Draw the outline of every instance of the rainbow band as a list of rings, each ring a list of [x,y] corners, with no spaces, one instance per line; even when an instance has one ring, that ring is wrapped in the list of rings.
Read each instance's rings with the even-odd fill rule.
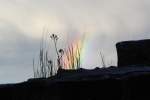
[[[68,47],[65,51],[65,53],[62,59],[63,64],[62,64],[64,69],[75,69],[80,66],[76,64],[80,64],[80,63],[82,64],[84,58],[86,47],[87,49],[87,45],[86,45],[91,35],[90,33],[84,33],[82,37],[83,38],[78,38],[73,41],[71,46]]]

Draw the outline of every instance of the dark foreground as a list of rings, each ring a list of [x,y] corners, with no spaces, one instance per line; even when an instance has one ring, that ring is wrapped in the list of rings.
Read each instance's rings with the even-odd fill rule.
[[[76,70],[71,70],[67,71],[63,70],[59,70],[57,75],[48,79],[31,79],[25,82],[17,84],[1,85],[0,86],[0,100],[55,100],[150,100],[150,67],[146,67],[146,66],[150,66],[150,40],[142,40],[138,41],[128,41],[117,43],[116,45],[118,57],[118,67],[102,68],[101,69],[97,68],[93,70],[86,70],[82,69]]]
[[[60,70],[60,72],[55,76],[49,79],[31,79],[26,82],[21,83],[17,84],[1,85],[0,88],[0,98],[5,98],[2,100],[150,100],[150,67],[129,67],[119,68],[112,67],[108,68],[90,70],[86,70],[82,69],[75,71],[68,71]]]

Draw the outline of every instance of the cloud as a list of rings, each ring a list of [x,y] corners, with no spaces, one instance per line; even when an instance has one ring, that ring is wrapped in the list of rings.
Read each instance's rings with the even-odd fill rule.
[[[38,51],[39,47],[39,41],[32,38],[26,36],[22,34],[21,33],[20,29],[12,23],[11,23],[7,21],[1,20],[0,27],[0,62],[1,60],[0,67],[0,77],[2,80],[0,81],[1,83],[22,81],[30,77],[33,77],[32,64],[32,62],[33,58]]]

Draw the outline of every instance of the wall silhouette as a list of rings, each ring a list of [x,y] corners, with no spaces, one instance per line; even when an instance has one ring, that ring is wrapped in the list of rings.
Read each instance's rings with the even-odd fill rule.
[[[128,41],[117,43],[116,45],[118,57],[118,65],[119,67],[128,66],[135,66],[139,67],[144,66],[150,66],[150,40],[148,39],[146,40],[132,41]]]

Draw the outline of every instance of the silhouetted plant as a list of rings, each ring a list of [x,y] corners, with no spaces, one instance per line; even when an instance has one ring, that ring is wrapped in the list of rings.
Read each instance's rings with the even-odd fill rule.
[[[33,67],[34,77],[37,78],[43,78],[50,77],[56,74],[56,69],[61,68],[62,68],[61,61],[62,57],[64,53],[63,49],[58,50],[57,43],[58,39],[59,39],[57,35],[56,34],[52,34],[51,36],[50,34],[50,37],[54,43],[54,48],[56,52],[57,60],[57,65],[54,65],[53,61],[48,59],[48,51],[45,51],[43,47],[40,48],[39,59],[39,65],[36,69],[35,67],[35,63],[33,59]]]
[[[34,59],[33,61],[33,65],[34,77],[37,78],[44,78],[49,77],[55,74],[54,67],[52,60],[49,60],[48,57],[48,52],[46,51],[45,53],[43,49],[44,48],[40,49],[39,62],[39,64],[38,68],[35,68]]]
[[[35,66],[35,62],[33,59],[33,67],[34,77],[37,78],[44,78],[49,77],[55,74],[56,72],[54,68],[53,61],[48,59],[49,54],[48,56],[48,50],[45,50],[47,49],[43,47],[45,39],[44,41],[44,34],[43,32],[42,40],[41,44],[42,43],[40,46],[39,57],[38,65]]]
[[[102,67],[104,67],[105,69],[106,65],[105,58],[101,51],[100,52],[101,61]]]
[[[56,53],[57,59],[57,64],[56,66],[53,62],[53,60],[49,60],[48,57],[48,52],[46,49],[45,51],[43,47],[40,48],[39,59],[39,64],[38,68],[35,68],[35,62],[33,59],[33,67],[34,77],[37,78],[43,78],[50,77],[56,74],[57,70],[60,69],[64,68],[65,69],[76,69],[80,68],[81,64],[81,49],[78,44],[69,46],[68,48],[64,50],[62,49],[58,49],[57,45],[59,37],[55,34],[51,34],[53,35],[50,35],[50,37],[54,43],[54,49]]]
[[[50,34],[50,38],[53,40],[55,48],[55,49],[57,56],[57,60],[58,68],[62,69],[60,68],[62,68],[61,63],[62,52],[63,50],[62,49],[58,50],[57,43],[58,39],[59,39],[57,35],[56,34],[52,34],[51,36]]]

